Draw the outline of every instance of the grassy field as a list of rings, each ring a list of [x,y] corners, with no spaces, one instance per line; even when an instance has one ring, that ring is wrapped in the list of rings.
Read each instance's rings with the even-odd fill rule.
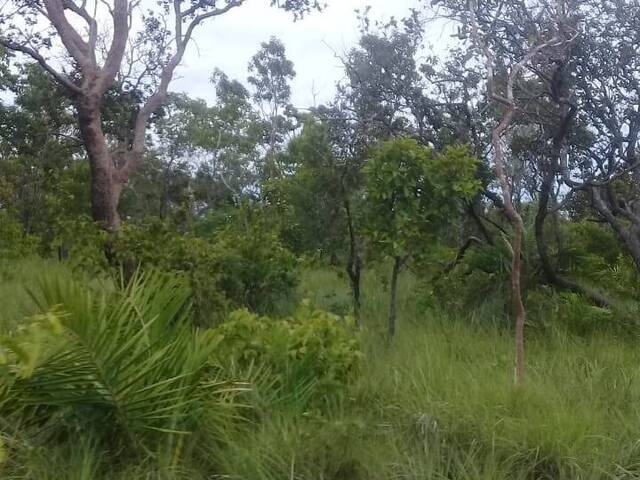
[[[442,312],[416,312],[412,278],[406,278],[402,289],[400,334],[392,345],[387,345],[374,335],[366,335],[368,361],[352,392],[361,413],[378,427],[378,449],[388,454],[385,464],[391,470],[380,478],[568,478],[640,478],[640,403],[640,352],[637,339],[605,332],[578,338],[560,328],[540,333],[530,330],[527,343],[527,381],[523,387],[513,387],[513,337],[493,319],[475,319],[454,318]],[[373,324],[373,331],[383,331],[387,291],[374,281],[368,281],[364,320]],[[341,292],[332,290],[341,283],[326,271],[308,273],[304,284],[316,293],[315,301],[339,296]]]
[[[399,306],[399,335],[390,345],[383,337],[387,292],[377,273],[368,271],[364,290],[362,343],[365,356],[361,370],[343,391],[314,407],[291,399],[285,402],[270,397],[249,399],[246,408],[253,412],[223,424],[205,414],[196,449],[188,449],[182,439],[169,451],[152,452],[124,461],[123,452],[106,451],[80,430],[74,438],[42,439],[5,433],[0,458],[0,477],[40,479],[231,478],[253,480],[514,479],[640,479],[640,351],[637,338],[605,332],[579,337],[560,328],[528,331],[526,384],[515,388],[512,379],[513,339],[498,319],[457,317],[442,311],[419,310],[417,281],[408,274],[402,278]],[[0,284],[3,306],[0,327],[6,331],[15,327],[16,318],[29,313],[29,301],[23,290],[43,268],[60,268],[29,262],[5,274]],[[299,295],[328,310],[339,312],[348,310],[349,300],[345,279],[329,269],[307,269],[303,275]]]

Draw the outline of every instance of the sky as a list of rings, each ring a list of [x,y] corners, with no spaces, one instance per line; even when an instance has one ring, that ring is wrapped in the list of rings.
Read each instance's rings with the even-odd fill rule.
[[[290,14],[268,6],[269,0],[248,0],[245,5],[209,21],[200,27],[171,86],[171,90],[181,92],[212,102],[215,96],[209,79],[214,69],[219,68],[230,77],[245,81],[247,76],[247,66],[250,59],[260,47],[260,43],[266,41],[272,36],[276,36],[282,40],[286,48],[288,58],[293,61],[297,75],[292,85],[292,104],[300,109],[325,102],[331,99],[335,90],[334,85],[342,76],[342,67],[334,55],[344,53],[358,41],[358,22],[355,10],[371,6],[370,18],[384,20],[392,16],[399,18],[406,16],[410,8],[426,2],[418,0],[325,0],[327,6],[321,13],[315,12],[294,23]]]

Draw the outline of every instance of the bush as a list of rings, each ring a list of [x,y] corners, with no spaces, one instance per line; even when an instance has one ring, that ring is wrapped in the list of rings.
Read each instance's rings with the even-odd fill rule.
[[[422,292],[421,306],[426,306],[453,309],[462,314],[479,309],[485,311],[488,317],[495,315],[501,317],[509,306],[508,288],[510,269],[509,253],[505,249],[504,244],[493,245],[471,246],[463,259],[450,271],[442,273],[445,267],[440,267],[435,276],[429,283],[429,288]],[[456,256],[450,255],[452,262]]]
[[[56,221],[55,227],[56,231],[54,238],[48,247],[49,254],[54,253],[60,260],[68,260],[73,268],[91,273],[104,272],[108,267],[108,262],[105,253],[105,243],[107,239],[107,233],[102,229],[88,216],[79,216],[71,220],[64,219]]]
[[[191,287],[197,318],[200,323],[210,325],[222,320],[231,310],[244,307],[259,313],[269,313],[277,311],[293,294],[297,281],[295,269],[296,261],[294,256],[283,247],[274,233],[259,226],[250,227],[250,231],[242,234],[232,228],[224,230],[210,240],[197,237],[190,233],[180,234],[165,223],[155,222],[142,228],[126,224],[114,242],[115,258],[128,269],[139,265],[143,268],[154,267],[166,272],[179,273],[188,279]]]
[[[340,317],[311,307],[308,303],[304,302],[291,317],[280,319],[260,317],[245,310],[240,310],[232,313],[228,321],[217,327],[214,332],[219,342],[219,347],[215,354],[221,363],[232,363],[244,369],[257,365],[266,367],[275,380],[274,386],[287,392],[293,392],[313,384],[314,391],[324,394],[335,393],[345,386],[352,374],[357,371],[362,357],[358,338],[352,331],[353,319]]]
[[[569,292],[557,292],[548,288],[539,288],[528,293],[527,300],[531,319],[536,326],[546,329],[560,329],[575,335],[583,336],[610,330],[614,327],[614,313],[609,309],[593,305],[589,300],[578,294]]]
[[[220,264],[222,273],[221,284],[228,298],[232,300],[236,306],[244,306],[255,312],[266,314],[281,312],[285,309],[292,298],[298,281],[296,271],[296,258],[281,243],[276,232],[258,226],[252,228],[247,232],[239,232],[234,229],[227,229],[216,236],[216,244],[221,260]]]
[[[189,234],[180,234],[170,226],[161,222],[154,222],[142,227],[125,224],[114,242],[113,249],[116,261],[126,270],[154,268],[165,272],[169,272],[184,277],[190,284],[196,322],[202,324],[211,324],[224,317],[230,308],[230,302],[221,286],[221,257],[215,246],[208,242]]]
[[[0,258],[5,259],[9,259],[22,258],[36,253],[39,240],[37,237],[24,234],[23,229],[21,224],[12,218],[5,212],[0,211]]]

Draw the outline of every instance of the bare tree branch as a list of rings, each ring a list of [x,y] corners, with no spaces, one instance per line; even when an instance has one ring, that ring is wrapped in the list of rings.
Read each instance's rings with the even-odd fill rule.
[[[0,44],[10,50],[18,51],[27,55],[34,59],[48,73],[65,88],[72,94],[77,94],[81,92],[81,90],[70,78],[54,69],[46,60],[42,55],[32,48],[28,46],[19,44],[10,40],[6,39],[0,37]]]

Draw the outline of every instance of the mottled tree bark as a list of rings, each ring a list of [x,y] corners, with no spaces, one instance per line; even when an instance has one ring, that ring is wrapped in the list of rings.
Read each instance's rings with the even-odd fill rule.
[[[91,174],[90,181],[91,206],[93,219],[108,231],[116,231],[120,225],[120,219],[117,208],[122,186],[117,184],[116,169],[111,152],[108,147],[106,139],[102,130],[99,98],[83,99],[77,102],[80,131],[89,160]]]

